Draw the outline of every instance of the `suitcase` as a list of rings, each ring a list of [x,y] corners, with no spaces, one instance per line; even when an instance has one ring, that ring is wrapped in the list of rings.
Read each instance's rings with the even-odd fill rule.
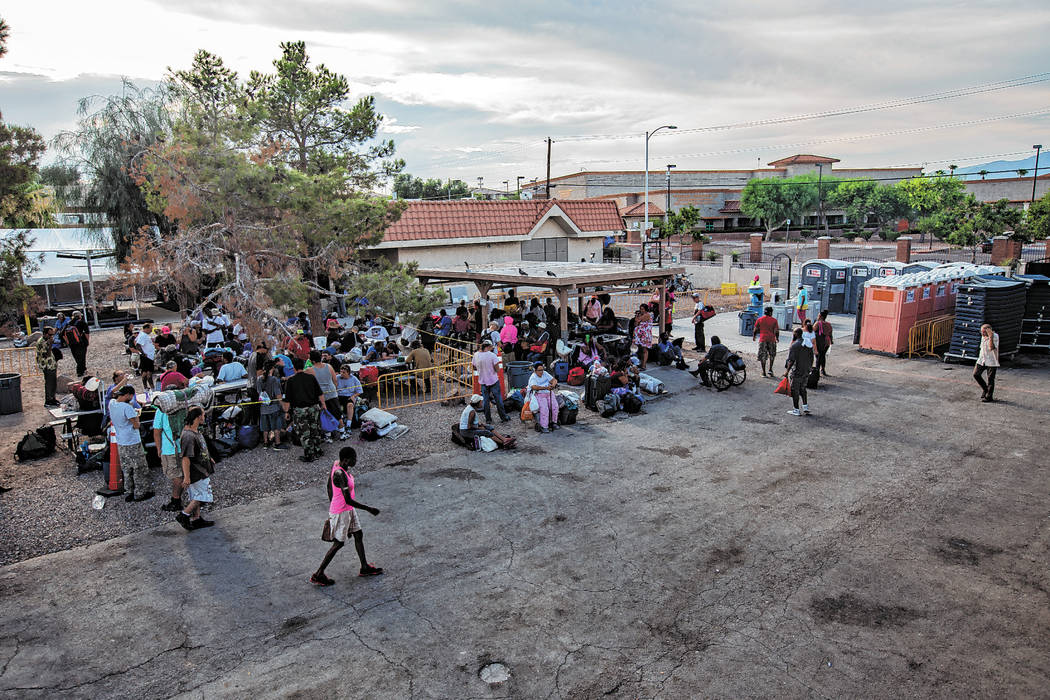
[[[807,389],[817,389],[818,387],[820,376],[819,370],[817,367],[813,367],[809,375],[807,382]]]
[[[576,423],[578,411],[578,408],[571,408],[568,406],[563,406],[559,409],[558,418],[558,425],[571,425]]]
[[[589,410],[598,411],[598,402],[604,398],[611,390],[611,378],[607,376],[598,377],[592,376],[587,378],[585,385],[584,400],[584,404]]]
[[[568,379],[569,369],[569,361],[559,360],[554,363],[553,369],[553,373],[558,382],[562,383],[566,383]]]

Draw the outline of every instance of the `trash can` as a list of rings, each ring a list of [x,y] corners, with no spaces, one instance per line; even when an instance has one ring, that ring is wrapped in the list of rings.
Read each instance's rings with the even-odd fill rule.
[[[776,304],[773,308],[773,317],[777,320],[779,328],[786,331],[790,331],[794,321],[794,308],[792,304]]]
[[[741,336],[749,337],[753,335],[755,323],[758,317],[756,313],[749,311],[743,311],[739,313],[739,332]]]
[[[529,375],[532,373],[531,362],[525,361],[512,361],[506,363],[507,367],[506,377],[509,388],[522,388],[526,387],[529,379]]]
[[[20,382],[20,374],[16,373],[2,373],[0,376],[0,415],[5,415],[23,412]]]
[[[787,289],[774,287],[769,290],[769,296],[768,301],[774,304],[782,304],[787,301],[788,298]]]

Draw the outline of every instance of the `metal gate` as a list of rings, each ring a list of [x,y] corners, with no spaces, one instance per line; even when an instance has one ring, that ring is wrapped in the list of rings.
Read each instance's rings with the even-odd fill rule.
[[[790,295],[791,285],[791,275],[792,261],[789,255],[783,253],[779,253],[773,257],[770,263],[770,287],[786,289]]]

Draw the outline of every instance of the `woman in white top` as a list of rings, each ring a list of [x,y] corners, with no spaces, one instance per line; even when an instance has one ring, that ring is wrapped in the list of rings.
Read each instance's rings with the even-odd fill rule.
[[[981,339],[979,354],[973,375],[975,380],[983,388],[981,402],[993,402],[996,375],[999,364],[999,337],[989,324],[983,324],[980,329]],[[987,382],[981,376],[987,371]]]
[[[813,327],[812,321],[807,318],[804,323],[802,338],[802,346],[812,349],[815,349],[815,344],[816,334]]]
[[[556,379],[550,374],[545,371],[544,364],[537,360],[534,364],[534,372],[530,377],[528,383],[528,392],[530,396],[536,396],[540,407],[535,416],[537,422],[536,427],[538,431],[546,433],[557,427],[558,405],[553,391],[557,383]]]

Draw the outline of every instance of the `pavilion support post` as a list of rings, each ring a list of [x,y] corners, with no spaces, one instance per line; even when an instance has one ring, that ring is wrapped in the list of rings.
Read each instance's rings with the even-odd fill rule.
[[[492,286],[492,283],[487,281],[476,281],[475,284],[479,292],[481,298],[485,299],[491,290]]]
[[[665,310],[666,306],[666,282],[662,282],[658,285],[659,301],[659,327],[661,336],[666,330],[666,314]]]
[[[560,337],[566,341],[568,340],[568,296],[566,288],[560,287],[555,290],[557,294],[559,302],[559,315]]]

